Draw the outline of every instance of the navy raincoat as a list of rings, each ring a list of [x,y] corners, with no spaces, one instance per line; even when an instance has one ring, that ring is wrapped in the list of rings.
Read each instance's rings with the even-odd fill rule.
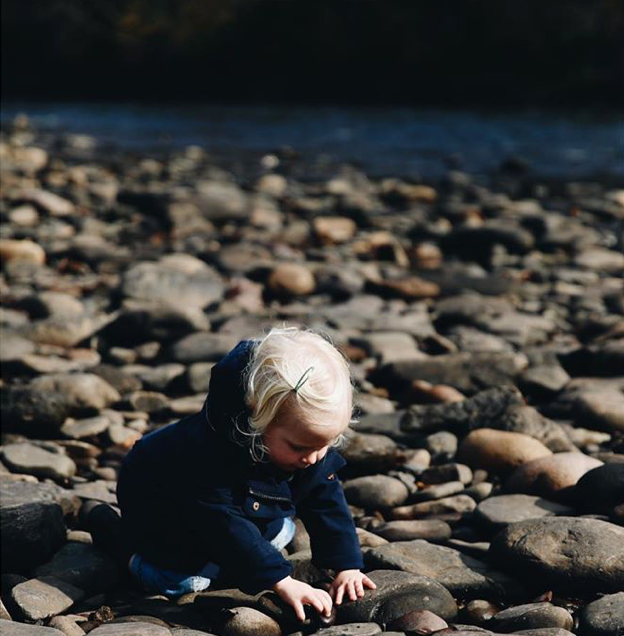
[[[291,573],[291,565],[270,542],[280,530],[285,517],[296,515],[303,521],[310,535],[313,563],[319,567],[338,570],[363,568],[362,556],[353,521],[336,473],[346,462],[334,449],[329,449],[323,460],[307,468],[290,473],[281,470],[269,462],[254,463],[244,442],[237,443],[233,419],[245,425],[249,412],[245,404],[242,372],[249,361],[254,341],[243,341],[213,367],[207,399],[201,411],[149,434],[137,442],[125,459],[120,473],[117,492],[128,549],[138,553],[154,565],[181,573],[195,574],[200,571],[212,580],[224,575],[244,592],[255,593],[268,588]]]

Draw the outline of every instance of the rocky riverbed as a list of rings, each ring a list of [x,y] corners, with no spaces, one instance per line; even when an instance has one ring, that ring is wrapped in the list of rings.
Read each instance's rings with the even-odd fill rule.
[[[414,183],[398,178],[372,179],[348,165],[311,182],[293,153],[266,154],[255,171],[226,171],[196,146],[158,158],[113,152],[85,136],[39,133],[23,117],[1,132],[1,340],[3,428],[0,471],[2,554],[0,632],[4,635],[128,636],[269,635],[372,636],[377,634],[622,636],[624,628],[624,183],[543,181],[519,161],[511,161],[486,179],[452,171],[434,183]],[[343,451],[349,464],[341,476],[376,590],[338,608],[331,627],[311,616],[303,626],[270,592],[251,598],[235,590],[215,589],[173,601],[143,594],[109,556],[97,550],[79,521],[82,502],[93,499],[115,504],[116,475],[124,455],[144,433],[201,408],[213,364],[240,340],[282,323],[307,325],[328,332],[351,361],[358,394],[358,420]],[[323,586],[329,575],[311,565],[308,538],[302,524],[288,550],[297,578]]]

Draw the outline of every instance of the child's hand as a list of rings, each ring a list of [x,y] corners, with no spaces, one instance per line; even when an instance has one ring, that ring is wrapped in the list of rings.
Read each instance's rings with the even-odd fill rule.
[[[330,587],[329,592],[337,605],[341,604],[344,597],[347,593],[350,600],[354,601],[364,596],[364,587],[371,589],[376,589],[375,583],[368,577],[357,569],[345,570],[338,573],[335,578]]]
[[[301,621],[305,621],[305,617],[304,604],[313,606],[319,614],[324,614],[330,617],[332,606],[332,600],[329,594],[323,590],[315,588],[303,582],[294,579],[289,576],[274,584],[273,589],[281,599],[293,607],[297,616]]]

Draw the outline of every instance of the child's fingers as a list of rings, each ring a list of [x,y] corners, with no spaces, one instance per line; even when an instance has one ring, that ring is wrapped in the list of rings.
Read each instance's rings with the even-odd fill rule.
[[[365,576],[364,576],[362,580],[363,584],[370,589],[376,589],[376,585],[369,577]]]
[[[319,594],[323,605],[325,615],[328,616],[331,614],[332,604],[332,600],[330,595],[326,592],[319,590]]]
[[[344,594],[344,585],[339,585],[336,590],[335,598],[334,601],[336,605],[340,605],[342,602]]]
[[[305,615],[305,611],[303,605],[299,600],[295,600],[292,605],[294,609],[296,615],[299,620],[303,622],[306,618]]]
[[[305,599],[320,615],[325,612],[323,604],[318,596],[314,594]]]
[[[353,581],[349,581],[348,585],[349,595],[350,600],[353,601],[357,600],[357,596],[355,588],[355,585]]]
[[[355,583],[355,590],[357,594],[358,598],[360,598],[364,596],[364,591],[363,586],[361,580],[357,580]]]

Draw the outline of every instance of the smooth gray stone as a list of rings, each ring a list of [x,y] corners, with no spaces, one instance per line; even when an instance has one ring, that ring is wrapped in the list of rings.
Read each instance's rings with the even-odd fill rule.
[[[384,475],[372,475],[353,479],[345,482],[344,487],[345,497],[350,504],[373,510],[401,505],[407,498],[409,493],[407,487],[400,480]]]
[[[573,619],[570,613],[562,607],[555,606],[547,602],[540,602],[516,606],[500,611],[487,622],[487,627],[504,632],[515,631],[521,629],[556,628],[573,629]]]
[[[95,417],[74,420],[69,418],[63,425],[60,430],[63,435],[72,439],[80,439],[100,434],[107,430],[111,424],[110,418],[100,415]]]
[[[69,374],[55,373],[41,376],[32,380],[29,386],[33,392],[46,394],[51,393],[62,393],[70,409],[75,410],[81,410],[88,409],[101,410],[120,400],[120,395],[110,384],[96,374],[90,373],[73,373]]]
[[[23,572],[47,560],[66,541],[66,528],[62,506],[59,501],[61,497],[60,490],[51,485],[14,481],[0,480],[0,524],[2,529],[1,554],[1,566],[3,572]]]
[[[23,617],[27,620],[36,621],[60,614],[68,609],[75,603],[84,597],[83,591],[68,583],[51,576],[31,579],[12,588],[11,593],[12,600],[18,608]]]
[[[54,453],[29,443],[17,443],[4,446],[1,452],[4,463],[14,472],[33,475],[42,479],[47,478],[62,482],[67,480],[76,474],[77,467],[73,460],[63,453]]]
[[[408,503],[417,503],[419,502],[435,500],[450,496],[463,492],[465,488],[464,484],[460,481],[450,481],[445,483],[431,486],[417,491],[409,496]]]
[[[321,629],[313,633],[317,636],[376,636],[382,633],[381,627],[376,623],[350,623],[352,624],[337,625]]]
[[[442,520],[408,520],[390,521],[378,527],[371,528],[374,533],[390,541],[405,541],[419,539],[425,539],[431,541],[443,541],[450,538],[452,533],[449,524],[443,521]]]
[[[34,573],[37,577],[50,575],[69,583],[91,595],[110,589],[117,583],[119,576],[119,566],[113,559],[93,546],[88,544],[71,542],[66,544],[56,552],[50,561],[35,568]]]
[[[491,558],[509,570],[526,574],[542,586],[553,585],[555,589],[578,594],[582,596],[596,592],[615,592],[624,589],[624,528],[602,520],[568,517],[547,517],[540,519],[533,519],[511,524],[494,537],[490,550]]]
[[[198,362],[204,362],[217,361],[227,354],[238,342],[238,338],[233,335],[198,332],[184,337],[171,345],[168,351],[169,357],[172,361],[188,364]]]
[[[569,515],[573,513],[572,509],[564,505],[534,496],[519,494],[501,495],[488,498],[479,503],[474,513],[474,519],[490,530],[499,530],[512,523],[520,521],[554,515]]]
[[[377,570],[366,573],[377,586],[376,590],[367,590],[364,597],[356,601],[337,606],[337,619],[338,623],[371,622],[385,624],[412,611],[426,609],[433,612],[445,620],[452,620],[457,612],[457,606],[450,593],[439,583],[428,577],[392,570]]]
[[[139,300],[158,301],[177,305],[204,308],[210,304],[221,299],[224,291],[224,285],[215,273],[207,267],[204,271],[189,273],[177,270],[158,263],[142,262],[133,266],[124,274],[121,286],[122,293],[126,296]]]
[[[107,623],[97,627],[89,633],[93,636],[171,636],[171,632],[168,628],[150,623],[144,622],[129,622],[125,623],[114,623],[116,624]]]
[[[26,624],[8,620],[0,619],[0,633],[3,636],[64,636],[63,632],[53,628]]]
[[[615,594],[606,595],[599,599],[588,604],[579,613],[579,628],[578,633],[584,636],[619,636],[624,633],[624,592],[619,592]]]
[[[394,542],[369,550],[365,555],[366,568],[392,568],[431,578],[444,585],[455,598],[467,599],[480,598],[517,598],[524,590],[518,582],[492,567],[484,561],[467,555],[448,547],[431,544],[424,540]]]
[[[13,333],[3,330],[3,334],[0,340],[0,362],[4,364],[22,359],[25,356],[34,353],[35,349],[34,343],[28,339]]]

